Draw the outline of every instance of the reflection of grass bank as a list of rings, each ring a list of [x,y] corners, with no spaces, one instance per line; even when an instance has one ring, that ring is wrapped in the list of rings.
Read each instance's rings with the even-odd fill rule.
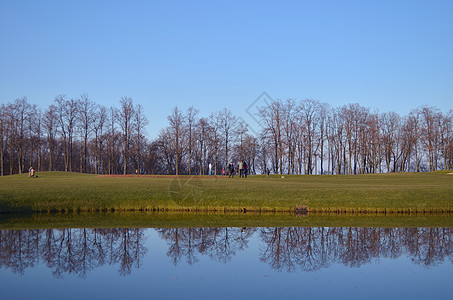
[[[362,215],[342,214],[311,214],[300,216],[289,213],[210,213],[199,212],[197,213],[179,212],[98,212],[96,213],[58,213],[52,214],[48,213],[26,214],[6,214],[0,215],[0,229],[32,229],[55,228],[152,228],[183,227],[187,228],[198,227],[207,227],[211,228],[218,227],[383,227],[387,228],[394,227],[453,227],[453,219],[451,214],[433,215],[429,214],[419,215],[395,214],[368,214]]]
[[[172,177],[102,177],[84,174],[56,172],[40,172],[37,178],[28,178],[26,174],[1,177],[0,182],[0,212],[42,211],[47,212],[53,211],[168,210],[237,211],[245,209],[249,211],[294,211],[295,207],[307,206],[310,212],[334,212],[375,213],[404,212],[409,213],[453,211],[453,175],[448,175],[449,172],[390,174],[382,174],[347,176],[296,176],[286,175],[282,178],[276,175],[267,178],[263,176],[251,176],[246,179],[236,178],[184,176],[178,178]]]

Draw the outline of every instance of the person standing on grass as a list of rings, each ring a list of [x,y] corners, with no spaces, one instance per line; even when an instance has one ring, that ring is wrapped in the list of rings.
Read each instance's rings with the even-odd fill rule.
[[[230,162],[229,167],[229,177],[234,178],[234,166],[232,162]]]
[[[243,174],[245,177],[246,179],[247,177],[248,167],[246,161],[244,161],[243,164]]]
[[[239,177],[243,177],[243,161],[239,161],[238,164],[239,173]]]
[[[268,167],[266,170],[267,178],[269,178],[270,171]]]
[[[222,176],[225,176],[225,168],[222,168]]]
[[[212,165],[213,164],[209,163],[209,176],[213,175],[212,174]]]

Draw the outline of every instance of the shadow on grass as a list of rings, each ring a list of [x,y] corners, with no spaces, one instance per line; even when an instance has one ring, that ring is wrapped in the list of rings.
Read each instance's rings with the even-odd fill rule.
[[[18,204],[16,200],[13,195],[9,194],[0,194],[0,214],[16,213],[25,214],[30,214],[34,212],[33,208],[29,205],[24,205]]]

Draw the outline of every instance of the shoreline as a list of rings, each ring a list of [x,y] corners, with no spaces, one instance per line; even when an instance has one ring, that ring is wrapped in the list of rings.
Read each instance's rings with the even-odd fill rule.
[[[383,228],[398,227],[453,227],[453,221],[452,214],[398,214],[394,213],[380,214],[340,214],[318,213],[308,213],[304,215],[299,215],[292,213],[249,212],[245,213],[231,212],[156,212],[99,212],[34,213],[26,214],[0,214],[0,230],[19,229],[77,228],[166,228],[237,227],[379,227]]]

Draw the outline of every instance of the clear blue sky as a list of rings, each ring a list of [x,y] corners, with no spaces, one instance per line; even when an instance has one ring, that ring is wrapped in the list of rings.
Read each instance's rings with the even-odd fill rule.
[[[193,104],[204,117],[225,106],[240,116],[264,90],[273,98],[311,98],[337,106],[354,103],[383,111],[394,111],[403,115],[423,104],[434,105],[446,112],[453,107],[453,1],[167,1],[0,1],[0,102],[5,103],[23,96],[45,109],[59,93],[75,99],[82,93],[88,93],[91,99],[99,104],[118,106],[121,96],[131,96],[134,102],[143,105],[151,123],[149,127],[150,137],[155,137],[167,123],[166,118],[174,105],[184,109]]]

